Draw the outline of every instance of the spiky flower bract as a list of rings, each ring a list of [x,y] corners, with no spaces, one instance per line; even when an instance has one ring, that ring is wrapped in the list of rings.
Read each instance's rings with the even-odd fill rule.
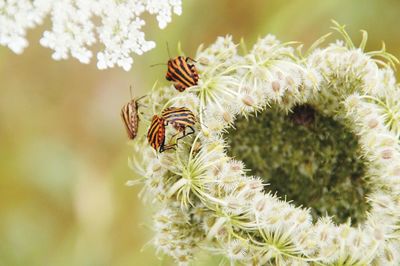
[[[196,133],[180,140],[176,150],[158,153],[151,148],[144,136],[134,141],[135,154],[132,163],[144,184],[142,195],[161,206],[155,216],[155,232],[154,243],[158,249],[174,258],[179,265],[187,265],[200,249],[225,256],[227,264],[236,265],[398,265],[400,261],[400,167],[398,87],[395,80],[393,67],[397,60],[385,51],[365,52],[366,33],[360,46],[356,48],[342,25],[334,24],[343,38],[323,48],[320,39],[304,54],[291,43],[282,43],[270,35],[257,41],[249,53],[241,54],[230,36],[220,38],[208,48],[200,47],[195,58],[200,78],[198,85],[179,93],[172,86],[153,89],[145,103],[149,108],[143,108],[143,123],[149,124],[152,116],[171,106],[184,106],[192,110],[197,117]],[[167,142],[176,133],[172,127],[167,127]]]

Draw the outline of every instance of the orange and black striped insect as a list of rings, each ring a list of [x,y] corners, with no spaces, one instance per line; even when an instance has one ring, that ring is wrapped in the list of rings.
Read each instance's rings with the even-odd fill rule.
[[[170,138],[173,139],[179,132],[184,134],[175,140],[177,141],[195,132],[194,128],[193,128],[196,122],[196,119],[194,115],[188,108],[184,107],[170,107],[163,110],[161,116],[155,115],[153,116],[150,127],[148,131],[147,139],[151,146],[157,151],[162,152],[170,149],[174,149],[177,145],[176,143],[174,144],[165,145],[166,126],[171,125],[178,131],[175,135]],[[190,128],[192,132],[186,132],[186,128]]]
[[[184,134],[176,140],[178,140],[195,132],[194,128],[193,128],[196,122],[196,119],[192,111],[185,107],[170,107],[168,108],[163,110],[161,114],[161,116],[164,120],[166,125],[170,124],[178,131],[177,135],[181,132]],[[190,128],[192,132],[186,132],[186,128]]]
[[[165,125],[165,120],[161,117],[154,115],[149,129],[148,132],[147,137],[148,141],[153,148],[161,153],[164,151],[175,148],[176,144],[170,145],[165,145],[165,132],[166,134]]]
[[[198,84],[199,76],[195,65],[190,63],[189,61],[196,62],[196,61],[189,57],[178,56],[178,57],[168,60],[168,70],[166,75],[166,79],[173,82],[175,89],[181,92],[190,87],[194,86]]]
[[[139,104],[138,106],[138,101],[144,97],[146,96],[141,97],[136,99],[131,96],[131,101],[122,107],[121,112],[121,117],[125,126],[126,130],[128,134],[128,138],[132,140],[136,137],[138,131],[139,121],[140,121],[138,112]]]

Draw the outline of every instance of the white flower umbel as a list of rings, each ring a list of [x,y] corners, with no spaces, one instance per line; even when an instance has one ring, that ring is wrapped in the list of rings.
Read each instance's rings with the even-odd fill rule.
[[[140,55],[155,47],[155,42],[145,40],[145,35],[142,28],[146,24],[142,17],[146,12],[156,16],[160,28],[164,29],[171,20],[172,13],[180,15],[182,11],[181,6],[181,0],[129,0],[125,1],[109,0],[60,0],[56,1],[46,0],[37,0],[33,1],[23,0],[0,0],[0,44],[8,47],[16,53],[21,53],[28,45],[26,38],[26,31],[42,23],[44,18],[50,14],[53,29],[45,31],[40,41],[42,45],[55,51],[52,56],[55,60],[67,59],[71,56],[77,59],[82,63],[89,63],[93,55],[92,47],[98,40],[105,48],[97,53],[97,65],[99,69],[104,69],[118,66],[127,71],[131,68],[133,62],[132,54]],[[97,19],[101,22],[96,23]]]
[[[24,49],[28,46],[28,42],[25,37],[27,29],[32,28],[42,23],[43,19],[50,9],[52,1],[46,0],[31,1],[29,0],[0,0],[0,44],[9,47],[14,52],[18,54],[22,53]]]
[[[173,257],[179,265],[185,265],[194,258],[197,248],[225,256],[230,265],[400,265],[400,166],[399,125],[400,109],[398,104],[399,94],[391,64],[397,61],[383,50],[376,52],[364,52],[366,33],[360,46],[356,48],[342,26],[336,25],[335,29],[342,33],[345,41],[338,41],[324,48],[315,45],[305,54],[287,44],[281,44],[273,35],[260,39],[248,54],[240,55],[231,37],[221,37],[207,49],[199,49],[196,59],[200,77],[199,84],[179,94],[172,86],[154,89],[144,101],[149,108],[143,108],[143,123],[148,126],[152,116],[171,106],[190,108],[198,118],[195,134],[179,140],[177,149],[159,153],[155,152],[143,135],[133,142],[135,156],[131,165],[140,176],[144,184],[143,196],[159,203],[160,208],[156,215],[154,225],[156,234],[154,243],[159,250]],[[271,191],[261,178],[249,175],[244,163],[227,155],[229,131],[242,116],[252,121],[257,114],[273,111],[287,113],[300,104],[308,104],[313,106],[317,112],[334,119],[344,126],[357,137],[365,167],[366,183],[371,192],[367,195],[370,208],[364,219],[355,224],[350,221],[336,225],[334,217],[313,217],[310,208],[279,198],[275,191]],[[250,130],[242,135],[250,142],[255,136]],[[312,168],[305,166],[298,171],[315,171],[318,165]],[[167,142],[173,133],[173,127],[168,126]],[[286,128],[277,128],[276,134],[283,134]],[[330,151],[322,147],[320,152],[327,156]],[[296,158],[288,156],[287,160],[292,160],[296,166]],[[273,161],[264,161],[266,165],[277,163]],[[264,145],[274,145],[267,140]]]

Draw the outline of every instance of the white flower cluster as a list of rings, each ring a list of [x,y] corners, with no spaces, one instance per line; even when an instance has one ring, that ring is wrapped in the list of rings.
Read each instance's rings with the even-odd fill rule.
[[[199,84],[179,94],[172,86],[155,89],[146,99],[148,105],[154,108],[143,109],[145,121],[168,106],[185,106],[194,112],[199,121],[195,136],[181,139],[176,150],[157,154],[143,137],[134,143],[135,154],[141,154],[140,158],[136,157],[131,161],[132,167],[142,178],[145,185],[142,194],[161,206],[155,217],[155,235],[154,243],[160,250],[173,257],[179,265],[188,265],[198,249],[202,249],[225,256],[231,264],[250,265],[400,265],[400,147],[398,139],[399,133],[399,89],[390,66],[394,59],[384,51],[366,53],[363,46],[355,47],[348,38],[346,33],[342,31],[346,41],[333,43],[326,48],[314,48],[305,55],[270,36],[260,39],[249,53],[240,55],[230,37],[221,37],[207,49],[199,49],[196,58],[200,78]],[[349,223],[335,225],[329,217],[321,217],[314,222],[309,209],[297,207],[277,197],[274,191],[265,193],[266,187],[261,178],[247,175],[244,164],[229,157],[226,153],[227,146],[223,135],[226,129],[234,125],[236,116],[244,116],[251,119],[252,114],[263,111],[267,112],[271,105],[278,105],[284,113],[291,109],[295,104],[312,103],[319,112],[327,114],[344,124],[358,136],[363,155],[366,159],[369,184],[373,189],[368,198],[371,208],[366,220],[357,226]]]
[[[97,53],[97,65],[99,69],[111,68],[117,65],[127,71],[131,68],[133,62],[132,53],[140,55],[155,47],[155,42],[145,40],[145,35],[142,29],[145,24],[144,19],[140,17],[146,12],[156,16],[160,28],[164,28],[171,20],[172,13],[180,15],[182,11],[181,6],[181,0],[129,0],[125,1],[109,0],[60,0],[56,1],[44,0],[0,0],[0,44],[7,46],[16,53],[21,53],[28,44],[26,37],[26,31],[42,23],[44,18],[50,13],[52,24],[52,29],[44,33],[39,43],[54,50],[52,57],[56,60],[66,59],[71,56],[77,59],[82,63],[88,63],[93,55],[91,48],[97,40],[104,45],[104,50]],[[100,21],[97,26],[96,20]]]
[[[43,0],[36,1],[22,0],[0,0],[0,44],[9,47],[14,52],[18,54],[22,53],[24,49],[29,45],[25,37],[27,29],[32,28],[43,22],[43,19],[50,9],[51,1]]]

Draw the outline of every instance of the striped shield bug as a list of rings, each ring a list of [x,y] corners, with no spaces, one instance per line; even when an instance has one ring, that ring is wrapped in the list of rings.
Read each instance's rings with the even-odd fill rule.
[[[161,153],[164,151],[175,148],[176,144],[170,145],[165,145],[165,132],[166,134],[165,125],[165,120],[161,117],[154,115],[152,119],[150,127],[148,131],[147,138],[149,143],[155,150],[160,152]]]
[[[196,61],[188,57],[179,56],[169,60],[167,64],[168,66],[168,70],[166,75],[166,79],[173,82],[175,89],[181,92],[190,87],[194,86],[198,84],[199,76],[196,68],[194,64],[190,64],[189,60],[190,61],[194,62]]]
[[[168,69],[166,75],[166,79],[173,82],[175,88],[180,92],[182,92],[188,88],[194,86],[198,84],[199,77],[198,72],[193,62],[197,62],[195,60],[189,57],[179,56],[175,58],[171,58],[169,50],[168,42],[167,44],[167,51],[170,58],[167,63]],[[161,65],[165,65],[163,64],[155,64],[151,66]]]
[[[124,105],[121,109],[121,117],[127,132],[129,140],[133,140],[136,136],[138,131],[139,121],[140,121],[138,112],[139,104],[138,106],[138,101],[144,97],[146,96],[143,96],[137,99],[132,97],[132,91],[131,94],[131,101]]]
[[[163,110],[161,114],[161,116],[164,120],[165,121],[165,125],[171,124],[178,132],[177,134],[181,132],[184,134],[176,140],[178,140],[195,132],[193,127],[196,123],[196,119],[192,111],[185,107],[170,107],[168,108]],[[186,128],[190,128],[191,132],[186,133]]]

